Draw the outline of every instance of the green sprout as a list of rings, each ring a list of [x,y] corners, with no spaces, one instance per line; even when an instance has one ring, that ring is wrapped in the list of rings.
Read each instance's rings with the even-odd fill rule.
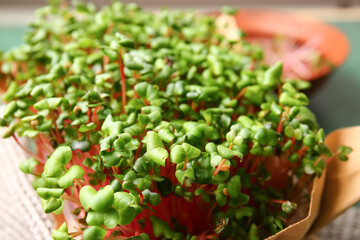
[[[69,240],[79,236],[86,240],[116,237],[135,240],[166,239],[263,239],[287,227],[287,217],[297,211],[295,207],[307,201],[309,183],[316,177],[320,176],[331,158],[346,160],[351,148],[341,147],[333,155],[324,142],[324,131],[318,127],[314,116],[307,107],[309,98],[301,91],[308,84],[282,78],[282,62],[267,67],[262,64],[262,50],[242,40],[230,41],[216,32],[215,24],[216,17],[196,14],[190,11],[172,11],[164,8],[158,13],[144,11],[135,4],[125,4],[116,1],[100,10],[93,4],[79,1],[69,4],[51,1],[49,5],[39,9],[25,36],[23,44],[1,55],[0,78],[9,85],[3,99],[7,103],[0,125],[8,129],[3,137],[13,137],[32,157],[20,163],[20,171],[35,176],[33,186],[40,198],[45,213],[61,214],[66,200],[74,204],[73,214],[80,227],[70,233],[65,222],[53,234],[54,240]],[[17,137],[29,137],[36,143],[37,152],[33,153],[22,146]],[[238,10],[227,7],[222,10],[231,16]]]

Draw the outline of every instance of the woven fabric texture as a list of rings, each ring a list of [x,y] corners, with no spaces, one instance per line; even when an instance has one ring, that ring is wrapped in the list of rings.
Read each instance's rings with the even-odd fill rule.
[[[39,198],[31,185],[32,179],[31,177],[24,174],[18,169],[18,165],[21,160],[27,159],[26,155],[13,139],[0,139],[0,240],[47,240],[51,239],[51,230],[54,224],[53,224],[51,216],[44,213]],[[4,129],[0,129],[0,135],[2,135]]]
[[[355,240],[360,239],[360,207],[352,207],[339,217],[330,224],[323,229],[315,235],[319,238],[317,239],[328,240]]]

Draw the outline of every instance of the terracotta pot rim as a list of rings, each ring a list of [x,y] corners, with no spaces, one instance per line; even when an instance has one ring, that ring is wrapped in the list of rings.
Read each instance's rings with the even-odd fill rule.
[[[312,17],[290,13],[285,11],[277,10],[255,9],[248,8],[244,9],[240,9],[235,15],[234,14],[237,26],[250,36],[255,36],[272,37],[280,35],[286,36],[302,44],[312,37],[319,36],[322,42],[317,49],[320,51],[324,58],[330,62],[334,68],[340,67],[344,63],[348,56],[350,51],[350,44],[348,39],[344,33],[336,27]],[[331,72],[334,69],[330,67],[326,69],[315,73],[309,81],[315,80],[325,76]],[[217,16],[221,14],[220,12],[210,12],[207,14]]]

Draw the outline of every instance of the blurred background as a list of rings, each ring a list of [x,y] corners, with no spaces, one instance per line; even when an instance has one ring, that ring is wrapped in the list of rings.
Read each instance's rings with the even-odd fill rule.
[[[141,0],[123,0],[123,2],[135,2],[147,9],[158,9],[158,8],[166,5],[170,8],[185,9],[192,8],[202,10],[213,10],[225,5],[237,6],[238,7],[285,9],[292,10],[309,12],[309,14],[315,15],[323,19],[349,20],[355,18],[360,18],[360,0],[220,0],[196,0]],[[26,23],[32,18],[32,12],[38,7],[46,4],[48,0],[0,0],[0,25],[14,25]],[[111,0],[93,0],[94,3],[99,6],[111,3]]]

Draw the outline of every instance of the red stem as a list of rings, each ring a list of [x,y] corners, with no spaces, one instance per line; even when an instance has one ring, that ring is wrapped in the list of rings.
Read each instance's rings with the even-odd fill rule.
[[[122,93],[121,91],[122,97],[122,113],[125,113],[126,97],[126,79],[124,71],[124,67],[123,60],[121,54],[122,54],[120,49],[120,54],[118,62],[119,64],[119,68],[121,77],[122,89]]]
[[[215,177],[221,169],[224,164],[226,160],[227,159],[223,159],[218,166],[214,172],[213,175]]]
[[[280,200],[272,199],[268,201],[270,201],[270,202],[282,204],[286,202],[285,200]]]
[[[21,144],[15,135],[12,135],[13,138],[19,147],[25,152],[32,157],[39,161],[40,163],[45,164],[45,161],[42,159],[40,159],[32,153]]]
[[[185,171],[188,160],[189,159],[186,159],[183,167],[183,171]]]
[[[141,140],[137,150],[136,151],[134,158],[134,161],[136,161],[140,154],[142,149],[143,143]]]
[[[52,120],[55,130],[57,142],[60,144],[63,142],[63,138],[58,129],[55,116],[54,111],[51,111],[50,115],[51,115]]]
[[[257,157],[255,161],[251,167],[249,173],[250,171],[250,173],[255,171],[256,167],[259,165],[261,158],[262,157]]]

